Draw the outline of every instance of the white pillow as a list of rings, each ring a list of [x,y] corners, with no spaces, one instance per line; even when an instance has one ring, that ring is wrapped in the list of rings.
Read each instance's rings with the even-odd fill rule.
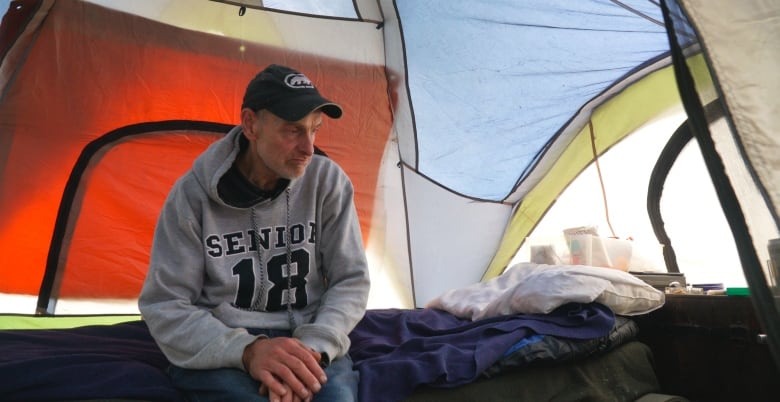
[[[428,303],[426,307],[445,310],[459,317],[475,320],[501,315],[521,313],[547,313],[564,304],[571,302],[587,303],[598,302],[610,308],[617,315],[638,315],[647,313],[661,307],[665,301],[664,293],[626,272],[608,268],[576,265],[550,265],[530,263],[521,263],[512,267],[505,273],[491,280],[448,291]]]

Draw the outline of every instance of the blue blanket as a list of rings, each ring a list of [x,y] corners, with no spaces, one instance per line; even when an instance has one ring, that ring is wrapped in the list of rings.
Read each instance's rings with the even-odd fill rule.
[[[352,346],[350,353],[361,376],[359,395],[362,402],[403,400],[419,386],[452,387],[471,382],[500,360],[511,348],[529,337],[541,334],[576,339],[593,339],[606,336],[614,326],[615,318],[610,309],[598,304],[573,304],[562,306],[550,314],[505,316],[472,322],[438,310],[369,310],[351,334]],[[150,335],[144,321],[135,321],[120,324],[46,330],[0,330],[0,395],[3,401],[20,401],[135,399],[176,402],[183,400],[165,373],[168,362]]]
[[[151,337],[144,322],[137,321],[104,326],[88,326],[69,329],[37,330],[0,330],[0,393],[3,401],[43,401],[77,399],[100,399],[119,398],[167,401],[184,401],[165,374],[168,362]]]
[[[352,343],[350,353],[361,376],[359,392],[360,400],[364,402],[402,400],[412,394],[415,388],[422,385],[437,387],[453,387],[474,381],[489,367],[501,359],[505,352],[525,338],[536,335],[549,335],[573,339],[590,339],[603,337],[609,334],[615,323],[615,317],[611,310],[597,303],[584,304],[569,303],[548,314],[518,314],[473,321],[458,318],[444,311],[429,309],[407,310],[396,309],[370,310],[350,335]]]

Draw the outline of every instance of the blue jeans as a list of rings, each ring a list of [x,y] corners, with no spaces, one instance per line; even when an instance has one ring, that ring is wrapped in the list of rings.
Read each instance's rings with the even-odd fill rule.
[[[175,366],[170,366],[168,372],[175,386],[181,390],[186,396],[188,401],[197,402],[217,401],[222,402],[238,401],[243,402],[253,401],[264,402],[270,401],[267,397],[259,395],[260,382],[256,381],[247,373],[241,370],[232,368],[201,370],[187,369]],[[313,402],[340,402],[357,401],[359,373],[353,369],[351,357],[347,355],[341,358],[333,360],[325,370],[328,380],[314,397]],[[277,336],[280,334],[268,333],[269,336]]]

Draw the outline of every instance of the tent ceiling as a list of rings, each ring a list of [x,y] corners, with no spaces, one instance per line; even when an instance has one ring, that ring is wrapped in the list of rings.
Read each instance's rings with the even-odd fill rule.
[[[419,1],[401,0],[396,2],[403,29],[412,107],[427,112],[415,114],[419,158],[413,164],[425,175],[444,186],[470,197],[499,200],[507,196],[555,133],[562,129],[583,104],[606,90],[616,81],[641,65],[668,52],[668,43],[658,5],[649,1],[630,1],[622,8],[611,2],[581,2],[538,0],[521,2],[458,0]],[[403,154],[404,161],[414,161],[415,155]]]

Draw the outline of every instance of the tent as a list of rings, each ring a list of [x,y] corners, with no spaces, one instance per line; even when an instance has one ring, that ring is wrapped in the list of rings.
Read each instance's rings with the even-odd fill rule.
[[[294,65],[320,84],[321,91],[341,103],[347,114],[340,120],[328,121],[316,145],[347,170],[355,185],[357,205],[373,283],[369,307],[421,307],[444,291],[501,275],[574,179],[632,134],[643,130],[663,145],[682,125],[698,147],[707,175],[690,180],[711,181],[722,229],[697,228],[694,239],[671,238],[662,248],[667,266],[683,243],[706,243],[712,252],[722,249],[709,240],[727,238],[766,330],[776,361],[780,361],[780,319],[767,242],[780,236],[780,138],[777,73],[780,6],[766,2],[642,1],[567,1],[357,0],[353,1],[155,0],[132,2],[116,0],[14,0],[9,3],[0,30],[0,311],[29,314],[136,313],[135,300],[145,274],[154,222],[169,187],[198,153],[237,122],[243,86],[259,69],[272,62]],[[610,171],[642,183],[632,169],[637,156],[651,151],[641,146]],[[622,191],[587,187],[584,198]],[[576,211],[585,220],[603,213],[586,206]],[[698,205],[695,191],[679,203]],[[666,218],[656,230],[678,223]]]

